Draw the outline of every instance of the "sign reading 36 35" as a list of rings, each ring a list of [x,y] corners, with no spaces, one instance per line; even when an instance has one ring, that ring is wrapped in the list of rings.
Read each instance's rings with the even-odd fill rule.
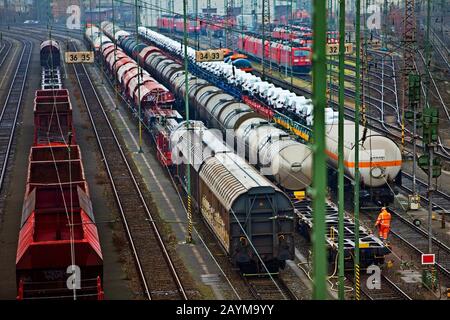
[[[94,61],[94,53],[89,51],[85,52],[66,52],[65,55],[65,62],[70,64],[75,63],[93,63]]]

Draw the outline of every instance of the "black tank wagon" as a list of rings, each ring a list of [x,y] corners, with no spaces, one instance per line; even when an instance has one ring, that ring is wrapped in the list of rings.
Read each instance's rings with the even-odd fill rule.
[[[61,51],[60,46],[57,41],[52,40],[48,40],[43,42],[42,42],[40,46],[40,58],[41,66],[45,68],[55,68],[60,67],[61,59]]]

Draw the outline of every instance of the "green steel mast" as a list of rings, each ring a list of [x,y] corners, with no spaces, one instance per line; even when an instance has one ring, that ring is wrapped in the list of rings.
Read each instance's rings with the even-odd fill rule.
[[[313,236],[313,299],[318,299],[323,300],[327,299],[327,289],[326,285],[327,267],[325,233],[325,206],[327,182],[326,171],[325,144],[325,109],[327,104],[326,97],[326,66],[327,62],[326,57],[326,20],[327,22],[325,0],[315,0],[313,3],[313,28],[314,32],[313,53],[313,65],[312,69],[313,79],[313,87],[314,121],[313,128],[314,132],[313,159],[313,188],[310,192],[313,198],[313,219],[314,223]]]
[[[185,106],[186,120],[188,145],[189,145],[190,133],[189,131],[190,127],[189,106],[189,102],[188,63],[188,49],[187,51],[188,44],[187,21],[187,0],[183,0],[183,7],[184,29],[184,61],[185,83]],[[187,163],[187,189],[188,223],[188,233],[186,237],[186,243],[192,243],[192,227],[193,229],[192,220],[192,211],[191,188],[191,177],[189,163]],[[189,147],[189,153],[188,158],[190,162],[190,155],[191,149]]]
[[[344,300],[344,236],[344,185],[344,108],[345,72],[345,0],[340,0],[339,15],[339,107],[338,136],[338,219],[338,288],[338,296],[340,300]]]
[[[112,13],[113,31],[114,36],[116,32],[115,11],[115,0],[112,0]],[[118,88],[117,90],[118,82],[117,75],[114,71],[114,88],[117,98],[118,92]],[[115,36],[113,40],[114,42],[114,60],[116,63],[117,59],[117,42],[115,38]],[[116,107],[117,109],[117,104]]]
[[[98,27],[101,28],[101,0],[99,0],[98,7]],[[101,41],[100,42],[100,50],[102,49],[103,43],[103,37],[100,37]],[[101,63],[101,67],[103,71],[103,68],[104,64],[103,59],[100,59]],[[103,84],[104,82],[103,77],[101,77],[101,83]]]
[[[433,204],[432,199],[433,185],[432,181],[433,175],[433,171],[434,159],[433,161],[435,143],[429,143],[425,146],[429,154],[428,179],[428,253],[433,253],[432,238],[433,234],[432,227],[432,220]],[[426,70],[425,93],[425,106],[427,109],[430,108],[430,86],[431,76],[430,71],[431,55],[430,48],[430,32],[431,10],[431,0],[427,0],[427,21],[426,28],[425,51],[425,66]],[[433,270],[433,267],[430,268]]]
[[[355,152],[355,174],[354,197],[354,217],[355,223],[354,228],[355,240],[354,238],[355,246],[354,266],[355,274],[355,299],[360,301],[360,266],[359,237],[359,220],[360,202],[359,204],[360,182],[359,157],[359,138],[360,132],[359,128],[360,116],[360,95],[361,77],[360,73],[361,55],[361,43],[360,14],[361,5],[360,0],[355,0],[356,12],[355,34],[356,46],[356,55],[355,78],[355,140],[354,144]]]
[[[138,77],[137,75],[138,83],[138,111],[139,139],[139,148],[138,152],[142,154],[142,131],[141,112],[141,106],[142,108],[141,99],[141,91],[140,86],[142,79],[142,70],[139,64],[138,65]],[[138,34],[139,20],[139,15],[138,0],[135,0],[135,26],[136,38],[138,41]]]

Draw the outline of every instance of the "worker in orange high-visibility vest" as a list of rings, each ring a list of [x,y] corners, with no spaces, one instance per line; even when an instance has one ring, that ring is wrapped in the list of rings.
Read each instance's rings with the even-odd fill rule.
[[[375,227],[378,227],[379,233],[379,237],[382,239],[387,240],[390,229],[391,218],[391,214],[387,211],[386,207],[383,207],[379,215],[375,224]]]

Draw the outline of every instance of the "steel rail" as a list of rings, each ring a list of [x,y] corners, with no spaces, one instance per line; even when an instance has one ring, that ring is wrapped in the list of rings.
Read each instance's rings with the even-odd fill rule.
[[[23,43],[23,47],[18,64],[13,77],[7,97],[0,115],[0,164],[1,168],[0,177],[0,191],[2,190],[5,178],[15,132],[17,125],[17,120],[20,112],[25,84],[27,78],[33,45],[30,41],[20,41]]]

